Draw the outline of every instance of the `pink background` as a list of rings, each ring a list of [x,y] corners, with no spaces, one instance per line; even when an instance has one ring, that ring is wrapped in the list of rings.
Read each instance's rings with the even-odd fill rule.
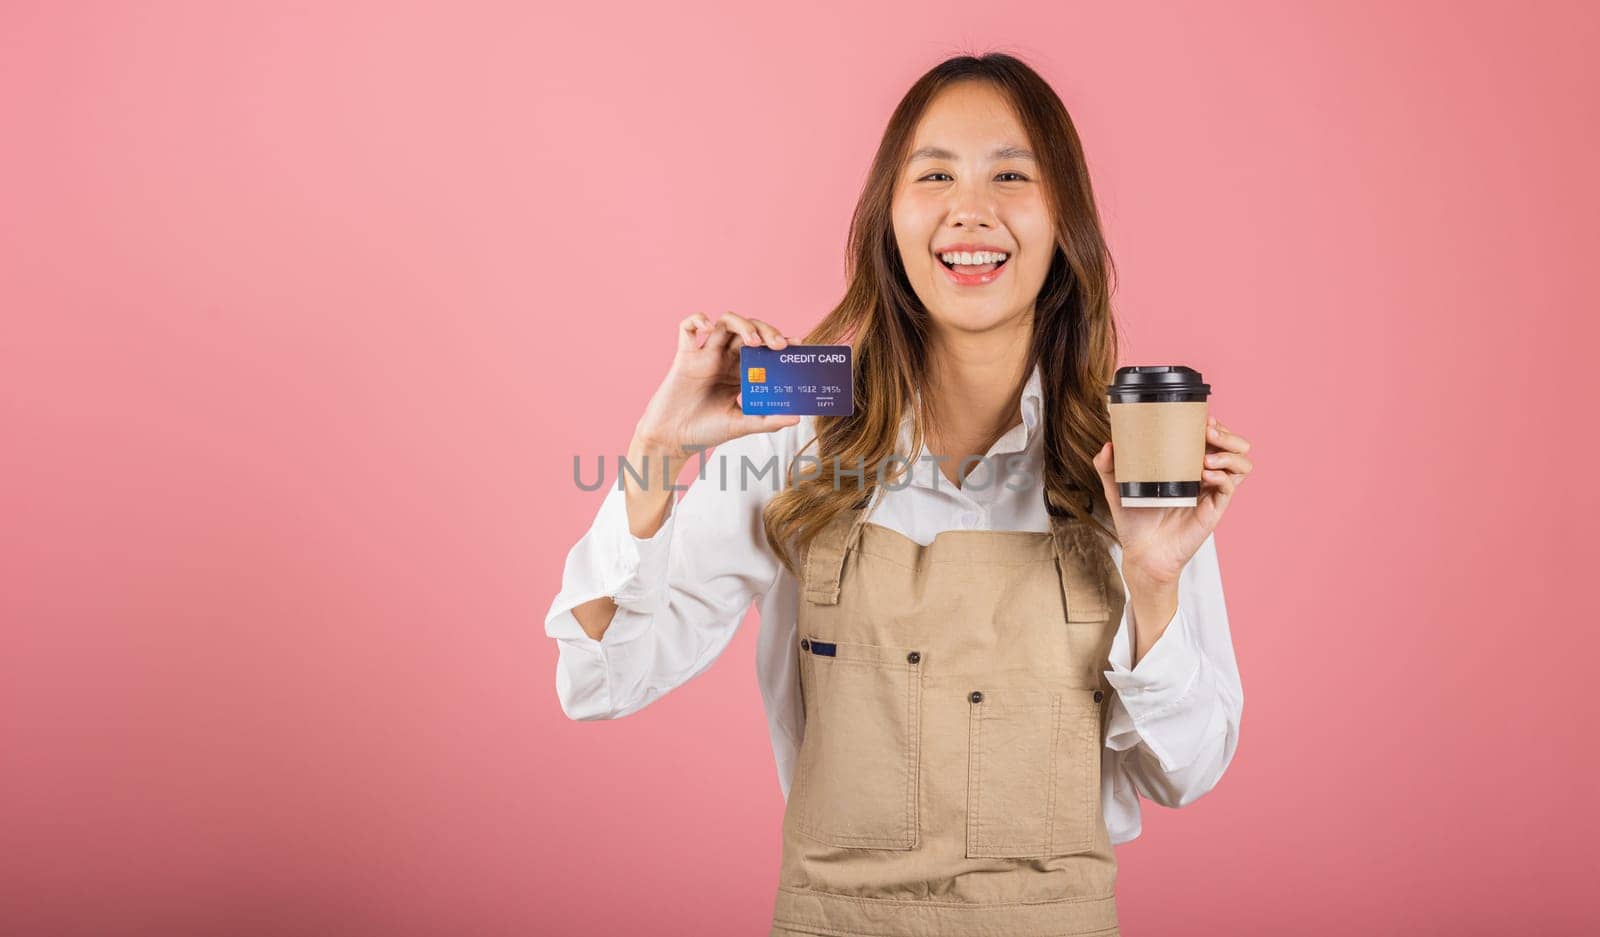
[[[1595,484],[1595,300],[1586,278],[1597,244],[1597,13],[1579,3],[1056,4],[558,5],[242,3],[66,4],[10,1],[0,12],[0,621],[0,931],[30,935],[764,934],[776,882],[782,803],[755,681],[753,618],[713,669],[637,715],[611,723],[568,722],[553,691],[556,648],[541,629],[565,556],[599,501],[572,485],[572,455],[618,452],[669,358],[678,318],[733,309],[803,332],[839,298],[847,217],[891,107],[918,74],[951,53],[1000,49],[1023,55],[1059,88],[1084,138],[1121,277],[1126,363],[1189,362],[1216,385],[1212,412],[1254,441],[1258,468],[1217,535],[1247,702],[1239,755],[1217,790],[1181,812],[1148,806],[1143,839],[1121,849],[1120,905],[1127,934],[1574,934],[1596,922],[1589,872],[1597,824],[1593,607]]]

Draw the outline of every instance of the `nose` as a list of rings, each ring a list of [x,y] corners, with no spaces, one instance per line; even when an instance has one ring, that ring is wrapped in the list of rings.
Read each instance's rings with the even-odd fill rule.
[[[975,181],[970,179],[952,188],[949,216],[949,223],[954,227],[963,227],[971,229],[989,229],[995,225],[995,215],[988,191],[981,180]]]

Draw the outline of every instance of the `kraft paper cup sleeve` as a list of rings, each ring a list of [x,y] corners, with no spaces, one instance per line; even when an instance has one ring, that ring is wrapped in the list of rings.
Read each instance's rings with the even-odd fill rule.
[[[1202,480],[1207,416],[1207,402],[1191,402],[1113,403],[1109,404],[1114,460],[1114,477],[1118,484],[1132,482],[1197,482]]]

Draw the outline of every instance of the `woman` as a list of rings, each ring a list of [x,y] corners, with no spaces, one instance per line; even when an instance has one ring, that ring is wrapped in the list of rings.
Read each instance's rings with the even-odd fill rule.
[[[1242,702],[1212,533],[1251,465],[1248,440],[1211,418],[1202,495],[1192,508],[1121,508],[1117,497],[1105,391],[1117,362],[1108,256],[1078,138],[1060,98],[1017,58],[997,54],[946,60],[915,83],[891,118],[851,225],[848,294],[804,342],[854,346],[856,411],[851,417],[745,417],[736,402],[738,347],[790,343],[771,323],[731,314],[682,320],[673,365],[635,427],[624,484],[608,493],[590,530],[571,552],[545,631],[559,642],[558,696],[572,719],[624,717],[703,671],[720,653],[755,599],[763,623],[757,664],[786,806],[773,934],[1117,934],[1114,846],[1140,834],[1138,796],[1178,807],[1211,790],[1235,753]],[[715,446],[679,506],[668,485],[703,447]]]

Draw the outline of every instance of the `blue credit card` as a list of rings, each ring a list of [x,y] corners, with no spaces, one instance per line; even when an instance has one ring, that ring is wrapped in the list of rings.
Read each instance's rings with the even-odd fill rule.
[[[848,345],[789,345],[779,351],[765,346],[742,346],[740,351],[742,413],[754,415],[810,415],[845,416],[853,414],[852,348]]]

